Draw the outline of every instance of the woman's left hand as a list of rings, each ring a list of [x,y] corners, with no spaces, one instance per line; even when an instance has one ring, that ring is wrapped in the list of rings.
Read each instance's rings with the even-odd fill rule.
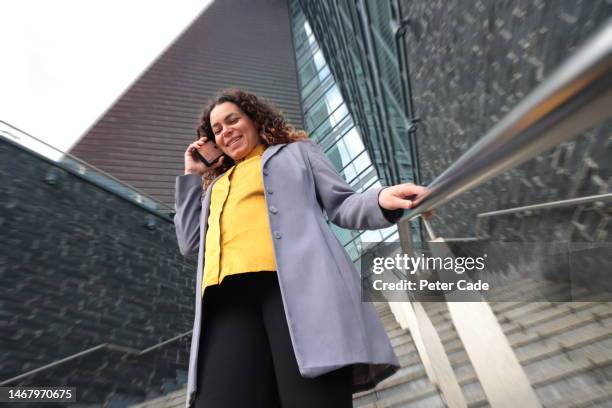
[[[424,195],[429,191],[425,186],[420,186],[410,183],[405,183],[384,188],[380,193],[378,199],[380,206],[388,210],[405,209],[413,208],[414,200]],[[423,214],[424,218],[427,219],[433,215],[433,210]]]

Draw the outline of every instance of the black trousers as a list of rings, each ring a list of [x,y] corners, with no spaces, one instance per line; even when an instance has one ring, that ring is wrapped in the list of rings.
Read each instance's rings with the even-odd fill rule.
[[[203,316],[198,363],[197,390],[195,406],[199,408],[261,408],[280,407],[287,408],[316,407],[352,408],[352,369],[350,365],[312,379],[304,378],[300,374],[290,338],[276,272],[254,272],[227,276],[221,284],[206,287],[203,303]]]

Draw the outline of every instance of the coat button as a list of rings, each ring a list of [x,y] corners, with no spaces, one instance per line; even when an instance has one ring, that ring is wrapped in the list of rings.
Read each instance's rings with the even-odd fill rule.
[[[276,214],[278,211],[276,207],[272,206],[270,206],[270,208],[269,208],[271,213]]]
[[[263,170],[263,174],[264,176],[268,176],[269,174],[269,172],[267,168],[264,168]]]
[[[274,236],[276,239],[280,239],[281,237],[281,233],[278,231],[274,231]]]

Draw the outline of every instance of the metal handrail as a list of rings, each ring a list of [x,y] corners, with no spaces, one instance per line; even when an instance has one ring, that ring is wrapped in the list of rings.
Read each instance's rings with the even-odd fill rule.
[[[0,386],[4,386],[21,379],[57,366],[67,362],[102,349],[109,349],[107,350],[122,352],[128,355],[134,355],[139,357],[163,346],[169,344],[189,335],[193,333],[191,329],[190,331],[183,333],[172,338],[159,343],[151,347],[141,350],[112,343],[103,343],[61,359],[37,368],[0,382]]]
[[[560,207],[573,206],[595,202],[605,202],[612,201],[612,193],[605,193],[607,194],[602,194],[555,201],[511,208],[489,212],[481,213],[476,216],[475,235],[478,236],[480,231],[481,221],[485,218],[516,213],[519,212],[531,211],[556,208]]]
[[[427,211],[431,210],[509,169],[568,139],[574,137],[582,131],[612,116],[612,23],[611,19],[582,46],[484,136],[428,186],[427,192],[414,200],[415,208],[407,212],[399,223],[404,223]]]

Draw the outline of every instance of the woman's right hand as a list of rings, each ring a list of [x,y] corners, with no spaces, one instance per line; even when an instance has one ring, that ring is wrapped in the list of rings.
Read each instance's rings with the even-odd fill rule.
[[[195,150],[202,146],[207,140],[207,137],[203,137],[198,140],[190,144],[187,148],[184,155],[185,169],[185,174],[197,174],[201,176],[210,171],[219,167],[223,164],[223,156],[220,157],[212,166],[208,167],[194,154],[196,154]]]

